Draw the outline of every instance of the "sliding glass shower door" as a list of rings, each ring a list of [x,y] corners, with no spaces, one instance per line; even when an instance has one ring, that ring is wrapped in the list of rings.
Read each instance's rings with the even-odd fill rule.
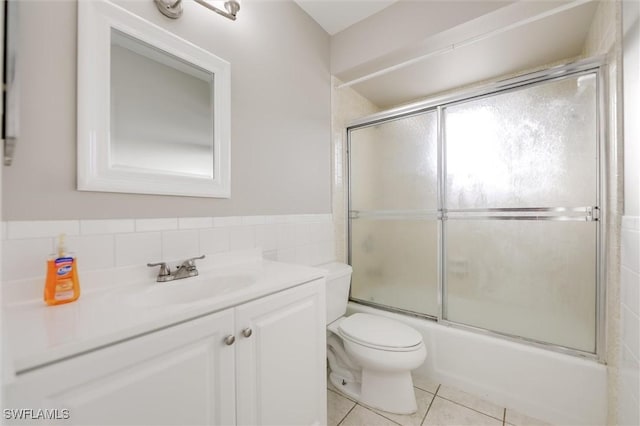
[[[351,299],[376,306],[433,317],[449,323],[586,353],[596,354],[598,337],[600,257],[600,150],[598,102],[598,68],[593,68],[510,85],[505,89],[429,105],[412,113],[402,113],[349,129],[349,255],[353,270]]]
[[[596,111],[596,78],[594,73],[542,83],[445,107],[443,115],[446,145],[445,234],[445,294],[443,318],[454,322],[595,353],[597,260],[597,222],[588,221],[598,203],[598,147]]]
[[[350,198],[350,262],[353,267],[351,298],[406,311],[435,316],[438,310],[437,296],[438,282],[438,184],[437,115],[434,110],[351,131],[349,148],[351,189]]]

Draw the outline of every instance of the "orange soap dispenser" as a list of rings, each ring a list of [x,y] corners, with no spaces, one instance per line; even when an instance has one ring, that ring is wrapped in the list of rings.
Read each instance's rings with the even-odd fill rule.
[[[58,239],[58,243],[57,254],[51,255],[47,262],[47,273],[44,292],[44,300],[47,305],[57,305],[72,302],[78,299],[80,295],[80,289],[77,271],[77,265],[76,258],[70,254],[65,252],[64,239],[64,234],[61,234]]]

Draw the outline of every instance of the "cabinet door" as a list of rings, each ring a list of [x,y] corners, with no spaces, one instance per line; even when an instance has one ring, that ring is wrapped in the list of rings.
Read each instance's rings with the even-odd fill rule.
[[[236,344],[237,378],[237,425],[326,425],[326,382],[325,287],[324,280],[318,280],[301,286],[236,307],[236,335],[238,339]],[[246,337],[243,330],[251,330],[251,335]]]
[[[142,336],[21,375],[8,390],[7,408],[69,409],[69,419],[60,423],[78,425],[108,424],[113,425],[227,425],[235,423],[235,407],[234,346],[227,346],[223,341],[225,336],[233,333],[233,309],[224,311]]]

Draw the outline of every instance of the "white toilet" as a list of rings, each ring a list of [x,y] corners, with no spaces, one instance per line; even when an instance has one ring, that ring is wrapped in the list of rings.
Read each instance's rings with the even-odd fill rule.
[[[349,289],[352,269],[349,265],[338,263],[330,263],[319,266],[328,271],[326,294],[328,334],[327,339],[327,355],[330,373],[329,379],[335,387],[349,397],[370,407],[397,414],[411,414],[417,410],[413,384],[410,372],[422,364],[427,355],[421,334],[414,329],[400,322],[382,316],[360,313],[345,317],[349,293]]]

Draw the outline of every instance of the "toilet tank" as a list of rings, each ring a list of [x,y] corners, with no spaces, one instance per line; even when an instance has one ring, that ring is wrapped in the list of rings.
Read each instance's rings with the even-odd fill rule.
[[[346,264],[334,262],[320,265],[318,267],[327,271],[326,284],[326,300],[327,324],[331,323],[345,314],[348,302],[349,292],[352,270],[351,266]]]

